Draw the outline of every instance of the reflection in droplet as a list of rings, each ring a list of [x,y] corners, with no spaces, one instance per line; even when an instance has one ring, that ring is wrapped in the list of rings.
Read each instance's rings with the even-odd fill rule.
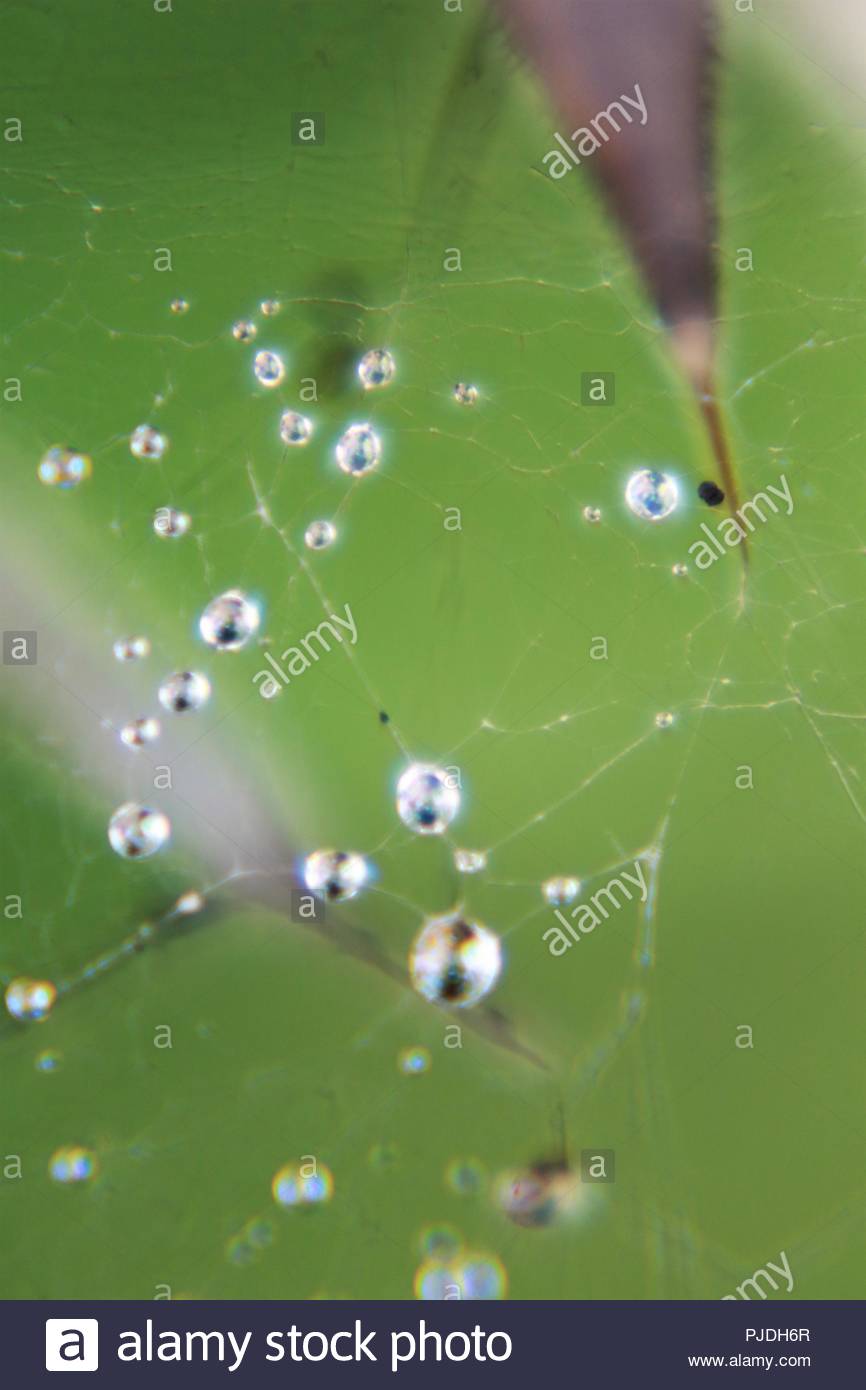
[[[122,742],[130,748],[139,748],[156,740],[160,736],[161,728],[159,720],[154,717],[146,716],[131,721],[122,727],[119,735]]]
[[[546,901],[554,906],[560,906],[574,901],[580,892],[581,884],[578,878],[571,876],[555,876],[545,881],[542,885],[542,894]]]
[[[259,608],[240,590],[232,589],[213,599],[205,608],[199,620],[199,632],[205,643],[221,651],[237,651],[244,647],[260,628],[261,616]]]
[[[291,1164],[283,1167],[275,1175],[272,1182],[272,1192],[274,1199],[279,1205],[287,1207],[300,1207],[321,1205],[330,1201],[334,1190],[334,1180],[331,1172],[324,1164],[316,1163],[314,1173],[307,1173],[308,1161],[298,1165]]]
[[[155,513],[153,523],[154,532],[159,536],[165,538],[180,538],[188,532],[192,521],[188,514],[170,507],[159,507]]]
[[[677,505],[680,490],[673,478],[658,470],[644,469],[633,474],[628,481],[625,493],[626,502],[633,513],[640,518],[654,522],[661,521],[671,514]]]
[[[169,712],[180,713],[198,710],[210,699],[211,687],[207,677],[198,672],[185,671],[171,674],[163,680],[159,687],[158,696],[160,703]]]
[[[144,859],[159,851],[169,840],[171,832],[170,820],[163,812],[142,806],[132,801],[120,806],[109,819],[108,836],[111,846],[119,856],[130,859]]]
[[[454,864],[458,872],[466,874],[476,874],[487,867],[487,856],[484,851],[461,849],[455,849],[454,854]]]
[[[460,791],[447,771],[431,764],[413,763],[400,775],[396,791],[396,805],[399,817],[407,827],[419,834],[442,834],[453,820],[460,808]]]
[[[477,401],[479,395],[477,388],[473,385],[461,382],[456,384],[453,389],[453,397],[458,404],[465,405],[474,405]]]
[[[113,645],[113,652],[115,659],[121,662],[125,662],[142,659],[148,656],[151,650],[151,642],[146,636],[138,635],[116,640]]]
[[[261,350],[255,355],[253,367],[254,374],[259,383],[268,388],[273,388],[280,384],[285,375],[285,366],[281,357],[274,352],[267,350]]]
[[[337,532],[335,527],[329,520],[317,520],[310,523],[305,533],[304,540],[308,549],[316,550],[328,548],[336,540]]]
[[[487,995],[497,982],[502,970],[502,949],[499,937],[490,929],[455,913],[428,920],[416,937],[410,949],[409,964],[412,983],[417,992],[433,1003],[454,1007],[470,1007]]]
[[[431,1057],[428,1049],[421,1046],[415,1046],[401,1050],[398,1056],[398,1068],[405,1075],[419,1075],[429,1070],[431,1065]]]
[[[311,853],[305,860],[303,874],[306,887],[319,896],[330,901],[346,901],[355,897],[367,883],[370,875],[369,865],[362,855],[356,852],[324,848]]]
[[[74,1145],[60,1147],[53,1154],[49,1162],[49,1175],[55,1182],[63,1184],[72,1184],[86,1181],[95,1176],[97,1169],[96,1156],[92,1151],[81,1146]]]
[[[44,485],[67,489],[73,488],[92,475],[92,460],[88,455],[72,448],[56,445],[47,450],[37,468],[37,476]]]
[[[38,1022],[43,1020],[49,1015],[57,997],[57,990],[50,981],[18,977],[10,982],[5,991],[5,1006],[10,1016],[21,1022]]]
[[[135,457],[152,461],[161,459],[168,445],[167,437],[148,424],[144,424],[136,427],[130,438],[130,450]]]
[[[358,375],[361,383],[366,391],[387,385],[393,380],[397,368],[392,354],[384,349],[372,349],[364,354],[358,365]]]
[[[280,436],[284,443],[290,446],[301,446],[307,443],[313,434],[313,425],[309,418],[294,410],[285,410],[281,415],[279,428]]]
[[[381,458],[382,449],[381,440],[368,423],[351,425],[343,434],[336,447],[336,460],[342,471],[352,476],[361,476],[373,470],[378,464]]]

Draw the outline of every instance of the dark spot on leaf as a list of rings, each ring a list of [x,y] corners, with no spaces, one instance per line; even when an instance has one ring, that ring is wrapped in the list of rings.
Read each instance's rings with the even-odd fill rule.
[[[697,490],[698,497],[709,506],[718,506],[724,501],[725,493],[715,482],[709,481],[704,481],[699,486]]]

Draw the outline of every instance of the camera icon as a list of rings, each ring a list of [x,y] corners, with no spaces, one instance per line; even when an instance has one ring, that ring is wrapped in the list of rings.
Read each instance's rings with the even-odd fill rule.
[[[98,1320],[92,1319],[47,1319],[45,1326],[45,1363],[47,1371],[96,1371],[98,1367]]]

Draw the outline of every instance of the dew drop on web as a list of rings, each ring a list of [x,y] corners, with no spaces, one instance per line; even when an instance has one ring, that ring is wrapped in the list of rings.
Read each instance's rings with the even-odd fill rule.
[[[372,349],[363,355],[358,365],[358,376],[362,386],[366,391],[386,386],[393,380],[396,370],[395,360],[390,352],[384,349]]]
[[[212,600],[203,611],[199,621],[199,632],[204,641],[210,646],[221,651],[234,651],[242,649],[257,632],[261,621],[260,608],[240,590],[230,590]]]
[[[548,903],[554,906],[560,906],[573,902],[577,897],[581,888],[580,880],[573,876],[555,876],[545,881],[542,885],[542,895]]]
[[[311,523],[305,532],[304,539],[307,548],[313,550],[319,550],[327,548],[335,541],[337,534],[335,526],[329,520],[316,520]]]
[[[159,507],[155,513],[153,521],[153,528],[155,533],[162,538],[177,539],[183,536],[189,531],[191,524],[191,517],[186,513],[170,507]]]
[[[502,968],[502,950],[499,937],[490,929],[455,912],[426,922],[412,943],[409,960],[411,981],[416,991],[432,1003],[453,1007],[468,1007],[477,1003],[490,992],[498,981]]]
[[[146,636],[136,635],[115,640],[113,647],[113,653],[117,661],[126,662],[144,659],[150,654],[151,648],[150,640]]]
[[[185,671],[171,674],[164,679],[160,685],[158,692],[159,703],[169,712],[182,713],[200,709],[210,699],[211,687],[206,676],[198,672]]]
[[[119,736],[121,740],[128,748],[139,748],[154,741],[160,736],[161,728],[159,720],[151,716],[146,716],[130,721],[121,728]]]
[[[460,807],[460,791],[453,783],[446,771],[432,764],[416,763],[410,765],[398,779],[396,794],[396,807],[401,821],[410,829],[419,834],[442,834],[454,819]]]
[[[469,406],[476,404],[479,393],[477,388],[473,385],[467,383],[459,382],[454,386],[452,394],[455,401],[459,404]]]
[[[246,320],[240,320],[235,323],[232,328],[232,335],[235,340],[241,342],[248,342],[254,340],[257,334],[257,327],[252,321]]]
[[[66,490],[76,487],[92,475],[92,460],[87,454],[66,446],[55,445],[48,449],[38,465],[37,476],[44,485]]]
[[[136,426],[130,438],[130,451],[136,458],[151,461],[157,461],[162,458],[168,446],[168,439],[164,434],[147,424]]]
[[[285,366],[281,357],[275,352],[268,350],[261,350],[256,354],[253,365],[254,375],[260,384],[268,388],[274,388],[281,383],[285,375]]]
[[[340,438],[336,447],[336,460],[342,471],[350,476],[361,476],[372,471],[380,462],[382,451],[381,440],[368,423],[352,424]]]
[[[636,472],[629,478],[625,492],[625,500],[631,511],[639,518],[653,522],[664,520],[675,510],[679,499],[679,489],[674,479],[661,471],[650,469],[643,469]]]
[[[289,446],[301,446],[306,444],[312,436],[313,430],[313,425],[309,418],[300,413],[293,410],[286,410],[281,414],[279,430],[282,441]]]
[[[21,1022],[39,1022],[48,1017],[56,1000],[57,990],[52,982],[44,980],[37,980],[26,977],[18,977],[10,982],[5,991],[4,1000],[7,1011],[11,1017]]]
[[[370,877],[370,867],[362,855],[353,851],[341,851],[329,848],[313,851],[304,861],[303,876],[307,889],[326,900],[334,902],[351,900],[366,886]]]
[[[454,854],[454,864],[458,872],[469,875],[479,873],[487,867],[487,856],[484,851],[461,849],[455,849]]]
[[[171,833],[170,819],[162,812],[130,801],[120,806],[111,816],[108,827],[108,836],[111,847],[119,856],[128,859],[145,859],[156,853],[168,843]]]

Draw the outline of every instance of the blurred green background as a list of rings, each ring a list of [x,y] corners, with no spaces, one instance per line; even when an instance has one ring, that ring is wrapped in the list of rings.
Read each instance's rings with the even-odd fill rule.
[[[830,119],[736,19],[726,24],[719,115],[723,382],[744,497],[786,475],[795,509],[758,530],[746,586],[739,554],[675,578],[708,513],[694,489],[712,471],[691,398],[670,365],[656,317],[584,170],[555,184],[542,171],[554,123],[538,90],[473,0],[456,13],[418,0],[151,4],[3,4],[2,509],[3,629],[38,632],[38,666],[3,672],[0,975],[71,982],[48,1021],[0,1024],[0,1156],[20,1155],[21,1175],[0,1178],[4,1297],[127,1298],[411,1298],[422,1228],[445,1222],[505,1265],[511,1298],[720,1298],[785,1250],[800,1298],[864,1296],[864,582],[862,132]],[[408,986],[405,955],[423,917],[458,903],[505,936],[507,971],[487,1006],[455,1018],[426,1005]],[[194,634],[206,601],[233,585],[259,596],[276,653],[349,602],[359,631],[352,657],[333,651],[270,703],[251,684],[264,653],[212,654]],[[593,1188],[577,1216],[537,1231],[513,1225],[493,1200],[496,1174],[564,1155],[575,1165],[583,1148],[615,1150],[615,1182]],[[592,893],[643,851],[655,865],[651,914],[633,901],[561,959],[548,953],[542,880],[574,872]],[[377,863],[379,883],[317,934],[287,920],[287,869],[322,843],[363,850]],[[461,768],[465,803],[449,840],[420,840],[398,825],[392,791],[407,752]],[[117,725],[151,711],[161,676],[190,664],[212,676],[215,698],[138,756],[119,744]],[[112,855],[104,831],[113,808],[131,796],[150,797],[173,817],[172,846],[142,865]],[[333,1200],[313,1212],[280,1211],[269,1196],[275,1170],[310,1154],[334,1173]],[[638,465],[668,466],[682,484],[682,506],[658,528],[626,512],[623,484]],[[207,891],[207,911],[85,982],[80,975],[191,887]],[[333,464],[333,443],[350,421],[369,418],[384,436],[382,467],[353,484]],[[35,465],[54,442],[90,452],[94,477],[71,493],[39,487]],[[99,1161],[92,1181],[63,1187],[48,1178],[49,1156],[62,1144],[88,1145]],[[390,388],[364,396],[353,372],[361,352],[387,345],[399,371]],[[312,415],[316,435],[303,451],[280,444],[278,414],[292,405]],[[171,438],[160,464],[134,460],[127,436],[146,420]],[[490,1179],[473,1195],[454,1193],[444,1175],[454,1158],[476,1159]],[[580,405],[582,371],[616,372],[613,408]],[[152,533],[153,509],[168,504],[190,512],[190,535],[172,542]],[[285,354],[286,381],[264,391],[250,367],[258,347]],[[321,554],[304,551],[303,530],[316,517],[334,517],[339,543]],[[145,663],[118,666],[111,643],[139,631],[154,644]],[[485,873],[457,875],[454,846],[490,850]],[[322,112],[324,143],[293,144],[293,120]],[[425,1075],[401,1075],[397,1055],[413,1045],[431,1052]],[[153,792],[154,763],[172,766],[173,791]],[[255,344],[234,341],[233,321],[257,321]],[[455,381],[478,386],[474,408],[452,400]],[[54,1072],[35,1067],[45,1048],[61,1054]],[[450,1022],[462,1025],[462,1048],[444,1046]],[[738,249],[751,248],[754,269],[736,271]],[[236,1239],[257,1220],[261,1243]]]

